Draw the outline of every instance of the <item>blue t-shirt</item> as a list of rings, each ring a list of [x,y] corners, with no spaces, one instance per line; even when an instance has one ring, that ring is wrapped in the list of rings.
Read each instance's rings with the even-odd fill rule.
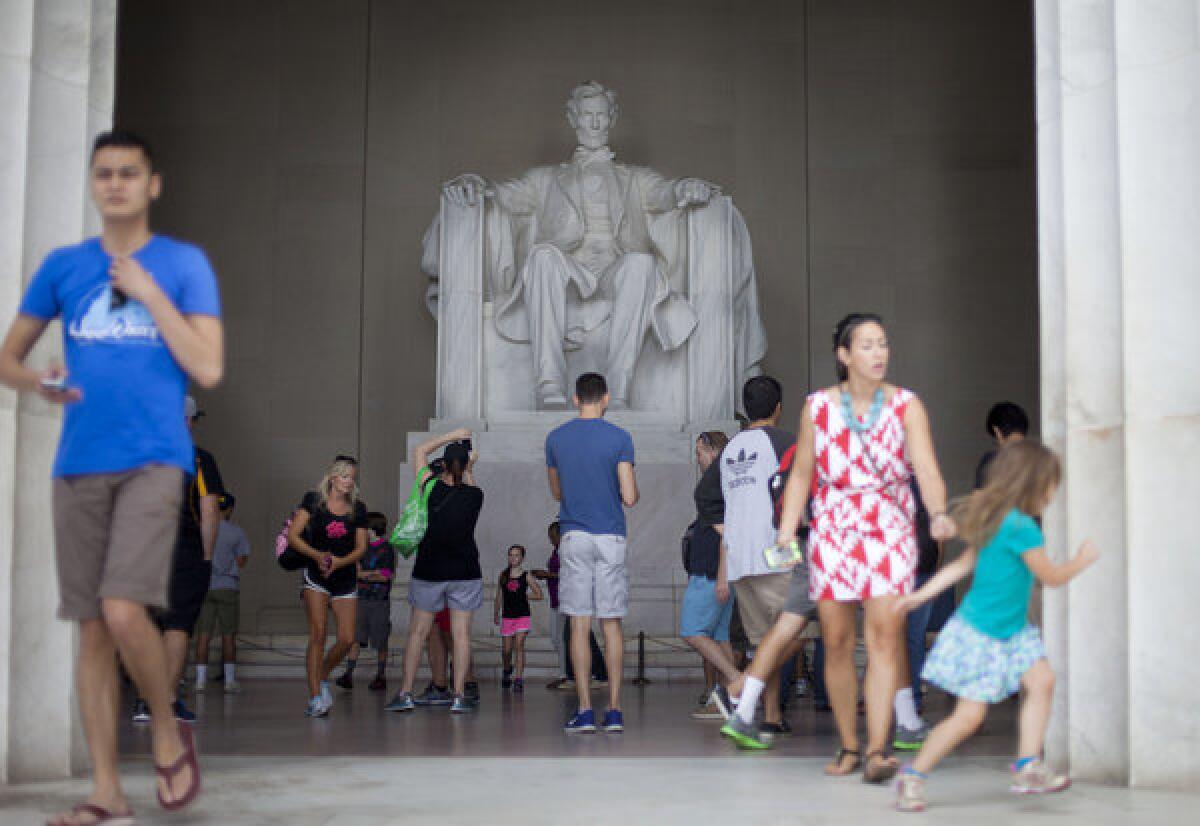
[[[1044,547],[1044,538],[1041,530],[1034,518],[1014,508],[1006,515],[994,537],[979,552],[972,585],[958,611],[961,618],[983,634],[1000,639],[1008,639],[1027,626],[1027,615],[1034,577],[1021,555],[1026,552]]]
[[[617,466],[620,462],[634,463],[634,448],[630,433],[602,418],[592,419],[576,418],[556,428],[546,438],[545,449],[547,466],[557,470],[562,494],[559,515],[562,533],[576,530],[598,535],[604,534],[626,536],[626,524],[620,494]]]
[[[34,276],[20,307],[21,314],[45,320],[62,318],[68,385],[82,391],[82,401],[67,405],[53,475],[58,477],[82,474],[119,472],[153,464],[174,465],[191,474],[194,468],[192,442],[184,420],[184,399],[189,379],[169,351],[150,313],[142,303],[129,298],[120,308],[111,309],[110,259],[97,237],[50,252]],[[196,247],[157,234],[134,256],[183,315],[221,315],[216,277],[203,252]]]

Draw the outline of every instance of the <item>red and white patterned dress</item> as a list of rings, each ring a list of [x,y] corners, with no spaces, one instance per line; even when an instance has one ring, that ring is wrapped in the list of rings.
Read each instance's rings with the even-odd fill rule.
[[[909,390],[897,388],[870,432],[855,433],[844,422],[840,395],[821,390],[808,398],[809,411],[815,427],[813,516],[809,540],[810,598],[816,600],[857,601],[883,596],[908,594],[912,588],[918,553],[914,528],[915,504],[910,485],[912,471],[906,457],[904,419],[908,405],[915,397]]]

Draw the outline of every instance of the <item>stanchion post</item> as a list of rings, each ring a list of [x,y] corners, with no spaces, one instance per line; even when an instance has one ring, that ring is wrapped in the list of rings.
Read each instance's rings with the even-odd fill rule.
[[[637,675],[632,682],[634,686],[644,686],[650,684],[651,681],[645,676],[645,635],[644,631],[639,631],[638,636],[638,656]]]

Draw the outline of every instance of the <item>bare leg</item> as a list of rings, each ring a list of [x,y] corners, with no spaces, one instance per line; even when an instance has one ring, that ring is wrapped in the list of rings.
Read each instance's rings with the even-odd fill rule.
[[[102,604],[104,624],[142,698],[146,701],[152,716],[152,746],[155,762],[159,765],[172,765],[183,755],[184,747],[171,706],[173,686],[168,685],[166,656],[161,634],[149,618],[143,605],[120,599],[105,599]],[[177,800],[194,782],[189,769],[177,775],[168,787],[161,778],[156,781],[166,800]],[[112,707],[112,724],[115,735],[116,709],[115,703]],[[90,674],[85,679],[91,683],[95,678]],[[87,693],[81,690],[81,703]]]
[[[894,707],[894,698],[899,685],[899,660],[905,653],[903,641],[904,618],[893,610],[897,597],[880,597],[864,601],[865,620],[864,629],[868,660],[864,684],[867,712],[867,752],[886,752]],[[895,764],[895,758],[887,758]]]
[[[766,683],[771,674],[778,673],[781,664],[796,653],[800,646],[796,638],[804,630],[808,620],[802,615],[784,612],[770,629],[759,645],[746,673]]]
[[[717,680],[717,673],[715,668],[691,640],[702,638],[700,637],[684,638],[684,640],[687,643],[702,656],[702,662],[705,684],[704,696],[708,696],[716,684]],[[711,639],[706,637],[701,637],[704,639]]]
[[[936,765],[976,731],[986,716],[988,704],[965,700],[959,698],[952,714],[933,728],[913,763],[913,768],[922,773],[929,773]]]
[[[237,660],[236,651],[236,635],[227,635],[222,637],[222,660],[223,664],[236,664]]]
[[[604,618],[599,620],[605,640],[605,662],[609,677],[609,709],[621,710],[620,697],[623,672],[624,644],[622,622],[619,618]]]
[[[186,631],[174,630],[168,630],[163,633],[167,662],[168,687],[174,698],[178,693],[178,685],[186,665],[188,650],[189,635]]]
[[[465,691],[465,683],[470,670],[471,644],[470,633],[471,611],[450,610],[454,665],[454,694],[461,696]]]
[[[128,804],[121,787],[118,769],[117,726],[119,695],[115,645],[102,618],[80,622],[79,655],[76,679],[82,722],[91,759],[93,778],[93,791],[87,800],[114,812],[128,811]]]
[[[353,644],[356,626],[357,599],[340,599],[331,601],[335,622],[335,643],[325,656],[320,673],[320,679],[325,680],[333,670],[343,659]]]
[[[856,634],[855,624],[857,603],[822,600],[818,606],[822,635],[825,645],[825,676],[827,691],[843,749],[859,751],[856,723],[857,681],[853,657]],[[850,770],[855,761],[848,756],[826,766],[826,774],[843,774]]]
[[[327,627],[327,617],[330,600],[328,596],[310,588],[304,588],[302,594],[306,609],[309,628],[309,638],[306,651],[306,674],[310,698],[319,695]]]
[[[440,627],[432,629],[432,634],[427,631],[428,649],[428,655],[432,681],[434,685],[443,688],[448,686],[448,658],[447,647]]]
[[[354,641],[349,648],[346,656],[347,660],[356,662],[358,659],[361,652],[361,647],[356,640]]]
[[[513,669],[512,656],[512,652],[514,641],[514,637],[502,637],[502,667],[505,672],[511,673]]]
[[[706,671],[706,687],[709,691],[715,683],[717,673],[722,681],[727,684],[737,679],[740,675],[725,647],[710,637],[701,635],[683,638],[685,642],[703,657]],[[715,671],[712,678],[708,675]]]
[[[570,653],[575,675],[576,689],[580,711],[591,709],[590,690],[591,668],[591,651],[589,639],[592,616],[570,616],[571,630]],[[613,678],[610,671],[610,683]]]
[[[404,669],[401,688],[403,692],[411,693],[426,641],[430,636],[430,630],[433,626],[434,614],[413,607],[411,614],[408,640],[404,655]],[[435,684],[445,686],[445,660],[443,647],[442,652],[442,682],[438,683],[435,675]],[[430,656],[432,667],[433,653],[432,642]]]
[[[520,632],[516,634],[514,646],[516,650],[515,659],[514,676],[518,679],[523,679],[525,663],[525,646],[527,633]]]
[[[211,641],[211,635],[210,631],[196,631],[194,638],[195,649],[194,656],[194,662],[196,666],[200,666],[207,667],[209,652]]]
[[[1040,659],[1022,677],[1021,681],[1025,691],[1020,708],[1018,724],[1018,757],[1031,757],[1040,756],[1044,747],[1045,734],[1052,707],[1055,678],[1054,672],[1046,659]]]

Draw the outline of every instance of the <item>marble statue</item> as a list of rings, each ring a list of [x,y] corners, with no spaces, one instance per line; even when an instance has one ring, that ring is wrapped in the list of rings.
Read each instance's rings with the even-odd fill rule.
[[[461,208],[485,202],[484,263],[497,332],[509,342],[529,342],[536,390],[531,405],[544,410],[564,409],[570,396],[566,355],[607,322],[605,370],[614,410],[628,407],[634,370],[648,332],[666,352],[685,345],[697,325],[697,314],[685,293],[688,248],[687,215],[721,195],[718,186],[697,178],[667,179],[652,170],[617,162],[608,141],[619,112],[614,91],[589,81],[573,89],[566,105],[567,119],[579,143],[568,163],[531,169],[515,181],[489,182],[477,174],[464,174],[444,184],[443,201]],[[735,245],[729,313],[733,320],[732,381],[756,374],[767,345],[759,311],[748,233],[740,215],[729,205]],[[424,239],[423,270],[437,277],[440,244],[457,242],[440,232],[437,218]]]

